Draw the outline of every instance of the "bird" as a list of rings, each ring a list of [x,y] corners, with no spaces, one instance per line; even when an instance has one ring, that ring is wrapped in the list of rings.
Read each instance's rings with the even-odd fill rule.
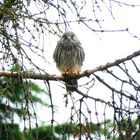
[[[66,87],[66,91],[68,92],[72,92],[77,90],[78,88],[78,84],[77,79],[73,79],[68,77],[73,76],[79,75],[81,68],[83,64],[83,62],[85,58],[85,53],[80,41],[79,40],[75,34],[75,33],[71,31],[67,31],[63,33],[62,37],[58,41],[55,49],[53,54],[53,58],[56,64],[56,66],[61,73],[64,78],[64,80]]]

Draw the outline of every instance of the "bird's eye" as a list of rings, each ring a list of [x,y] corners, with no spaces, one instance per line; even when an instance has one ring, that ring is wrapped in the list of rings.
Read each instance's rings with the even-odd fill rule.
[[[74,39],[75,35],[73,34],[72,33],[71,38]]]
[[[65,34],[63,34],[62,38],[66,39],[67,38]]]

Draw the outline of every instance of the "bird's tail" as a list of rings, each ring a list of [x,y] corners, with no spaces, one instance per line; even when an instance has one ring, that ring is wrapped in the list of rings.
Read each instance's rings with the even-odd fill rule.
[[[71,79],[65,78],[65,81],[64,79],[66,86],[67,93],[68,92],[70,92],[77,91],[78,87],[78,84],[77,79]]]

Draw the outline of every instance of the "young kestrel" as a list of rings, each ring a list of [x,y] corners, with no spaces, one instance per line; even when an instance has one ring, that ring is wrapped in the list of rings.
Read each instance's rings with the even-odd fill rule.
[[[57,68],[59,69],[61,73],[64,77],[78,75],[80,73],[81,67],[83,63],[85,56],[85,54],[81,44],[77,37],[73,32],[69,31],[68,31],[64,33],[61,38],[57,43],[57,45],[54,52],[53,56],[54,60],[56,63]],[[78,86],[77,81],[76,79],[72,79],[66,78],[65,82],[66,84],[66,90],[69,91],[73,91],[77,90]]]

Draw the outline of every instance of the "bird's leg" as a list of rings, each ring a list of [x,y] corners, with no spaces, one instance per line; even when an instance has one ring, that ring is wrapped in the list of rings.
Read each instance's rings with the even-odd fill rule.
[[[75,77],[77,75],[79,75],[80,71],[76,69],[68,69],[67,71],[63,72],[62,71],[62,76],[66,76]]]

